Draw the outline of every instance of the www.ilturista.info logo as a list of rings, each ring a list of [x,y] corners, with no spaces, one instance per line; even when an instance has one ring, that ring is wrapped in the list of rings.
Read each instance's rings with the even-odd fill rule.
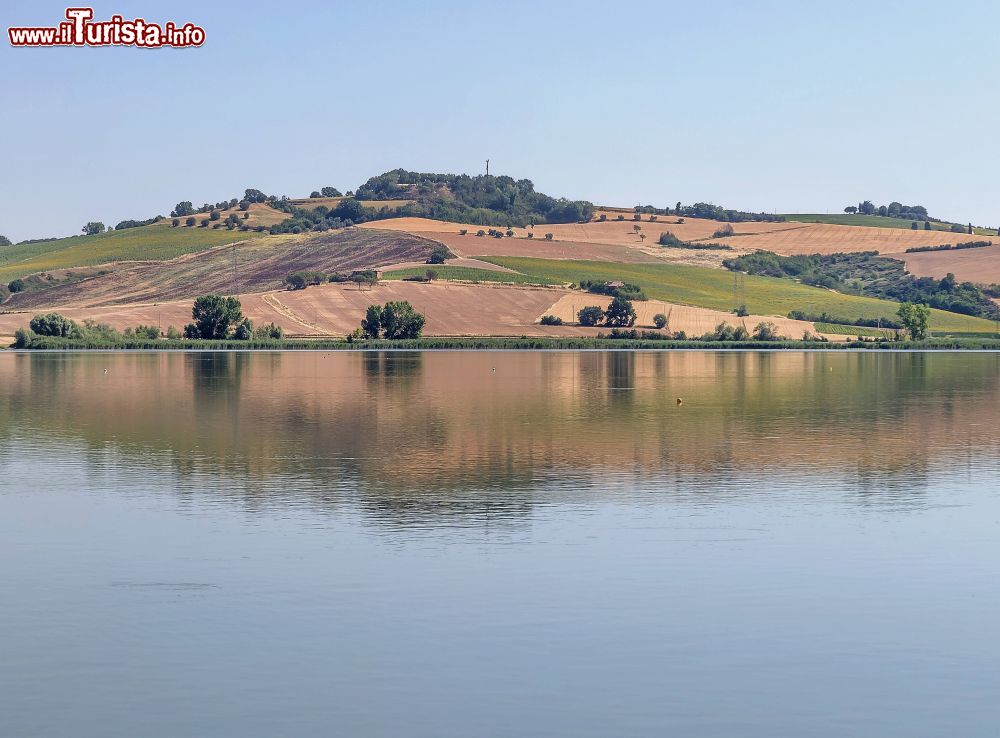
[[[93,9],[88,7],[66,8],[65,15],[67,21],[52,27],[9,27],[8,32],[11,45],[17,47],[88,46],[133,46],[143,48],[155,48],[168,47],[179,48],[201,46],[205,40],[205,29],[190,23],[180,25],[170,22],[161,25],[140,19],[126,20],[115,14],[109,21],[93,22]]]

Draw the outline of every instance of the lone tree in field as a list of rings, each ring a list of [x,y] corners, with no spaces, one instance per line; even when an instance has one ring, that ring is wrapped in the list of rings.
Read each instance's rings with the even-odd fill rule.
[[[848,214],[856,214],[858,211],[858,207],[853,205],[844,208],[844,212]]]
[[[378,273],[374,270],[360,270],[351,274],[350,280],[358,285],[359,291],[365,284],[372,286],[376,284],[378,280]]]
[[[195,217],[191,216],[186,218],[185,223],[186,227],[191,227],[195,226],[197,221]]]
[[[662,313],[658,313],[653,316],[653,322],[654,326],[658,329],[662,329],[666,327],[667,323],[667,316]]]
[[[323,197],[338,197],[342,196],[340,191],[333,187],[328,186],[321,188],[321,192]]]
[[[627,298],[619,295],[614,298],[604,313],[605,321],[606,325],[614,327],[629,327],[634,325],[637,316],[631,301]]]
[[[234,297],[225,297],[213,294],[199,297],[195,300],[192,313],[197,336],[204,339],[224,339],[228,336],[230,327],[241,322],[243,318],[240,301]]]
[[[604,316],[604,310],[598,306],[587,306],[578,311],[577,316],[578,321],[581,326],[596,326]]]
[[[368,307],[365,318],[361,322],[361,330],[367,338],[376,339],[382,336],[388,339],[412,339],[419,338],[425,323],[425,316],[417,312],[408,301],[390,301],[383,306],[373,305]]]
[[[104,224],[100,222],[89,222],[82,227],[82,232],[87,235],[97,235],[105,232],[106,228]]]
[[[634,232],[637,234],[642,230],[641,226],[637,224],[636,223],[633,227]]]
[[[930,308],[925,304],[917,304],[905,302],[900,305],[897,312],[900,322],[910,336],[911,340],[921,340],[926,339],[930,314]]]

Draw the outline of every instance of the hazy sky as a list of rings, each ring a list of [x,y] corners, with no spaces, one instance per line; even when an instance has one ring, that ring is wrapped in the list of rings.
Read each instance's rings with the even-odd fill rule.
[[[325,185],[351,190],[370,176],[397,167],[426,171],[479,173],[490,156],[492,172],[530,178],[541,192],[617,205],[706,201],[748,210],[827,212],[864,198],[926,205],[937,216],[991,226],[1000,222],[1000,199],[997,195],[1000,56],[1000,8],[993,2],[502,2],[258,2],[114,1],[95,5],[95,15],[196,22],[207,30],[201,49],[13,49],[5,37],[9,25],[56,25],[67,6],[41,0],[3,0],[0,60],[4,112],[0,117],[0,232],[14,240],[76,233],[84,222],[165,215],[180,200],[216,202],[251,188],[298,197]]]

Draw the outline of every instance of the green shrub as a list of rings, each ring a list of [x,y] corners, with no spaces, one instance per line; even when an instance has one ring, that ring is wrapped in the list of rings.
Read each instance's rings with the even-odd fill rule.
[[[15,338],[14,347],[20,349],[27,349],[32,347],[36,335],[30,331],[23,328],[20,328],[15,331]]]
[[[145,325],[139,324],[132,331],[133,335],[140,338],[157,339],[161,338],[161,332],[159,326]]]
[[[540,321],[540,325],[563,325],[563,320],[559,317],[551,315],[543,315]]]
[[[667,315],[660,313],[658,313],[653,316],[653,322],[654,326],[658,329],[662,329],[666,326],[667,322]]]
[[[753,339],[761,341],[769,341],[780,340],[776,325],[770,321],[762,321],[754,328]]]
[[[48,336],[68,338],[82,338],[82,331],[77,323],[57,313],[48,313],[34,316],[30,321],[29,326],[32,332],[40,336]]]
[[[252,322],[249,318],[244,318],[237,326],[233,334],[233,338],[237,340],[249,340],[253,337],[254,333]]]
[[[284,330],[272,322],[260,326],[254,329],[253,334],[254,338],[266,340],[284,340]]]

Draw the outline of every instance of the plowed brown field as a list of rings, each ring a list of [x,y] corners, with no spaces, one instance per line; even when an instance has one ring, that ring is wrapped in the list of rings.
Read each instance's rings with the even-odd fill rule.
[[[933,277],[939,279],[952,272],[959,281],[968,281],[984,284],[1000,284],[1000,245],[995,245],[984,248],[902,254],[894,256],[905,262],[908,271],[918,277]]]

